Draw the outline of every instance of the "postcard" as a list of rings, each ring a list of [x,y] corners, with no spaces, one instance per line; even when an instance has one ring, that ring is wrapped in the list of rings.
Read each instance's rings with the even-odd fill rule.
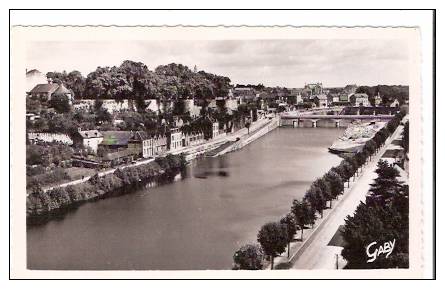
[[[11,229],[11,277],[19,278],[421,278],[423,269],[422,242],[421,146],[422,138],[422,118],[420,29],[405,27],[242,27],[134,26],[130,27],[58,26],[14,26],[11,30],[11,148],[12,158]]]

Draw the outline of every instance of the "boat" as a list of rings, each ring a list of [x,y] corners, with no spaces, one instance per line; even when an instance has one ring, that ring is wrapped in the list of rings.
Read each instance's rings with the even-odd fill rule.
[[[356,153],[362,150],[367,141],[371,139],[379,130],[385,126],[386,122],[367,122],[363,123],[359,122],[354,122],[345,130],[344,134],[337,139],[329,148],[329,151],[335,153]]]

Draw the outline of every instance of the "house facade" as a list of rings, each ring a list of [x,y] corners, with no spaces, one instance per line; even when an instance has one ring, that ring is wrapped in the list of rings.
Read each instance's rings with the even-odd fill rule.
[[[184,143],[182,144],[185,146],[193,146],[198,145],[204,142],[205,142],[204,135],[204,133],[202,132],[192,132],[190,133],[185,133],[183,139]]]
[[[328,105],[328,99],[326,95],[322,94],[321,95],[317,95],[313,97],[313,101],[317,104],[318,107],[327,107]]]
[[[181,149],[182,147],[182,132],[177,128],[173,128],[170,130],[169,143],[169,148],[171,151],[175,151]]]
[[[354,101],[354,106],[358,107],[361,106],[367,107],[370,106],[368,95],[365,93],[357,93],[352,96],[351,95],[351,100]]]
[[[74,94],[62,84],[52,83],[51,79],[47,83],[43,84],[39,84],[37,85],[28,92],[28,97],[32,99],[39,100],[42,102],[46,102],[50,101],[52,96],[55,94],[65,94],[70,102],[74,99]]]
[[[76,146],[84,147],[85,148],[89,148],[95,153],[97,153],[97,150],[99,145],[102,141],[103,139],[103,135],[97,130],[87,130],[83,131],[79,129],[72,137],[73,143]]]
[[[167,151],[167,137],[162,135],[157,135],[149,136],[146,132],[140,131],[136,131],[138,132],[134,132],[128,143],[128,148],[133,149],[133,151],[137,153],[144,158],[148,158],[157,156],[162,154]]]

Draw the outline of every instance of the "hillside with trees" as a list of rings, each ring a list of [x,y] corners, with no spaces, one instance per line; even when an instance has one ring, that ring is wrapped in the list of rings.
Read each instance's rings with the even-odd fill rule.
[[[85,78],[79,71],[65,72],[51,72],[47,73],[47,77],[58,83],[63,82],[67,87],[73,91],[76,99],[86,98],[97,99],[95,98],[110,99],[129,99],[140,100],[152,98],[159,99],[183,99],[190,98],[203,99],[227,96],[230,88],[230,78],[213,74],[202,71],[194,71],[184,65],[173,63],[156,67],[155,70],[150,70],[144,63],[125,60],[120,66],[104,67],[99,66],[96,70],[90,73]]]

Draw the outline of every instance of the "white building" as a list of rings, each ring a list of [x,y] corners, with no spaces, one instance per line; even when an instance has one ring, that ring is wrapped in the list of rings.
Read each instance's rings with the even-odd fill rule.
[[[397,100],[399,99],[395,99],[390,105],[390,107],[399,107],[400,105],[399,101]]]
[[[327,107],[328,105],[328,99],[326,95],[325,94],[321,94],[313,97],[313,99],[318,105],[318,107]]]
[[[353,95],[353,96],[355,100],[354,106],[358,107],[359,106],[363,106],[365,107],[370,106],[369,99],[368,100],[368,95],[365,93],[357,93]]]
[[[181,149],[182,147],[182,132],[177,128],[173,128],[170,132],[170,149],[171,151],[175,151]]]
[[[188,112],[192,118],[198,117],[200,114],[201,107],[196,105],[194,99],[186,99],[185,101],[184,99],[185,111]]]
[[[212,138],[214,138],[218,136],[219,136],[219,125],[218,121],[213,121],[212,124]]]
[[[379,91],[378,93],[374,98],[374,105],[376,106],[380,106],[382,102],[382,98],[380,96]]]
[[[103,135],[97,130],[89,130],[83,131],[79,129],[77,133],[73,137],[73,141],[75,145],[80,145],[86,148],[90,148],[93,152],[97,153],[98,146],[103,140]]]

